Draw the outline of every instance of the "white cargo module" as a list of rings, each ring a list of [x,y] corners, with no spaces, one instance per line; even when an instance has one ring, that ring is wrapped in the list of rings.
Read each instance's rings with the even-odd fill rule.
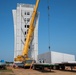
[[[22,51],[23,51],[24,44],[26,41],[26,35],[27,35],[30,22],[30,21],[34,7],[34,5],[28,4],[24,4],[20,3],[20,5],[18,2],[17,7],[17,8],[13,10],[13,14],[14,26],[14,57],[15,59],[18,55],[22,55]],[[31,43],[30,47],[29,48],[29,54],[28,55],[29,57],[35,59],[33,60],[37,60],[38,50],[38,27],[39,15],[38,12],[35,18],[35,23],[34,21],[35,28]]]
[[[51,51],[52,52],[49,52],[41,54],[38,55],[38,60],[39,62],[44,61],[46,63],[52,63],[52,64],[65,62],[70,62],[75,61],[75,55],[63,53]]]

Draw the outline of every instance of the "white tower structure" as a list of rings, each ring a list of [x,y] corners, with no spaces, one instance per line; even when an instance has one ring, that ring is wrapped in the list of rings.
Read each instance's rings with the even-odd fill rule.
[[[32,14],[34,6],[35,5],[25,4],[20,4],[22,3],[19,4],[18,2],[17,7],[15,10],[12,10],[13,14],[14,26],[14,58],[16,58],[16,56],[21,55],[22,55],[22,51],[23,51],[24,44],[26,41],[26,35],[27,35],[30,22],[30,21]],[[29,48],[29,52],[28,56],[31,58],[32,58],[37,61],[38,51],[38,27],[39,15],[38,12],[35,19],[35,23],[33,24],[35,24],[35,28],[31,43],[30,47]]]

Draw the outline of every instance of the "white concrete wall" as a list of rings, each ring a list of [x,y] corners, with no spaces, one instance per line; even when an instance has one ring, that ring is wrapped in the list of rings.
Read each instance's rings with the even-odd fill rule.
[[[14,10],[12,10],[13,12],[14,28],[14,59],[17,55],[21,55],[22,53],[25,41],[25,40],[27,33],[28,28],[26,27],[25,29],[25,25],[28,26],[26,25],[30,25],[30,21],[27,22],[27,19],[31,19],[31,16],[33,11],[34,5],[24,4],[17,4],[17,8]],[[37,14],[37,16],[35,20],[35,27],[34,34],[31,45],[30,44],[29,57],[30,57],[36,60],[37,60],[38,50],[38,28],[39,14]],[[30,15],[27,15],[27,14],[29,11]],[[25,20],[26,17],[26,22]],[[25,34],[26,31],[26,36]],[[26,15],[25,13],[26,11]]]
[[[17,23],[16,16],[16,10],[11,11],[13,12],[13,16],[14,24],[14,55],[17,55],[16,46],[16,21]],[[15,56],[14,57],[15,59]]]

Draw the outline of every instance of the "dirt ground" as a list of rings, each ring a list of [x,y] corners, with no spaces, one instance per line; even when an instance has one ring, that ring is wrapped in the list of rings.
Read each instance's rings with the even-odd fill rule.
[[[11,71],[0,71],[0,75],[76,75],[76,71],[73,72],[69,71],[63,71],[57,70],[45,71],[43,72],[38,70],[26,69],[21,68],[13,69],[15,68],[11,68],[10,67]]]
[[[50,71],[46,71],[45,73],[45,71],[43,72],[36,70],[24,69],[16,69],[12,71],[17,75],[76,75],[76,72],[64,71],[55,70],[51,70],[51,73]]]

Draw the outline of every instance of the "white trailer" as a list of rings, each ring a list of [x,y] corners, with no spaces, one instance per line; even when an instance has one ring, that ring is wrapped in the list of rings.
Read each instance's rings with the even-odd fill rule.
[[[52,52],[49,52],[41,54],[38,55],[38,61],[41,63],[49,63],[54,65],[55,66],[51,66],[53,67],[51,68],[60,69],[64,70],[66,66],[69,66],[71,69],[72,70],[75,65],[76,67],[75,55],[63,53],[51,51]]]

